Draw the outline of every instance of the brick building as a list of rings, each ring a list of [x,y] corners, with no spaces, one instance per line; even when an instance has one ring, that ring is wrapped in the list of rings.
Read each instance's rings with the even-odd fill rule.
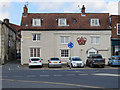
[[[112,55],[120,55],[120,15],[111,15],[110,18],[112,29],[111,43],[112,47],[111,49]]]

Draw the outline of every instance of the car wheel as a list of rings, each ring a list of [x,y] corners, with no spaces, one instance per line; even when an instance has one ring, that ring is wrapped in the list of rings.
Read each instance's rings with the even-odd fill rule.
[[[73,64],[71,62],[71,66],[73,69]]]
[[[110,66],[110,63],[108,61],[108,66]]]
[[[31,68],[31,66],[28,67]]]
[[[103,68],[106,66],[104,65],[100,66]]]

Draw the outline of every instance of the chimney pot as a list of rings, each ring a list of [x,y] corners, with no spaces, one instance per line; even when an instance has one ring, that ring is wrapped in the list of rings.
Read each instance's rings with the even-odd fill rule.
[[[23,15],[26,16],[28,12],[28,9],[26,4],[23,9]]]
[[[85,14],[85,6],[83,4],[82,9],[82,14]]]
[[[7,18],[5,18],[4,21],[6,24],[9,24],[9,19]]]

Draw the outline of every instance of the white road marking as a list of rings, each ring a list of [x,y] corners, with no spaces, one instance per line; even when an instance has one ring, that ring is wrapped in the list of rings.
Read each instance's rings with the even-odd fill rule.
[[[20,68],[19,64],[17,67]]]
[[[120,76],[119,74],[115,74],[103,73],[95,73],[97,74],[92,74],[92,75],[105,76]]]
[[[75,76],[75,74],[67,74],[67,76]]]
[[[0,78],[3,77],[9,77],[7,76],[0,76]]]
[[[80,75],[89,75],[87,74],[77,74]]]
[[[36,77],[36,75],[27,75],[27,77]]]
[[[12,76],[15,77],[24,77],[22,76]]]
[[[51,75],[40,75],[40,77],[49,77]]]
[[[10,68],[10,66],[8,70],[12,70]]]
[[[63,76],[59,74],[57,75],[53,75],[56,76]]]

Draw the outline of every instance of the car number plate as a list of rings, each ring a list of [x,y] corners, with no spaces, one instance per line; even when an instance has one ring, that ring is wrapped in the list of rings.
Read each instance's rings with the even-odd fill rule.
[[[33,62],[36,63],[38,62]]]
[[[101,63],[98,63],[98,65],[101,65]]]
[[[53,62],[56,63],[58,62]]]

